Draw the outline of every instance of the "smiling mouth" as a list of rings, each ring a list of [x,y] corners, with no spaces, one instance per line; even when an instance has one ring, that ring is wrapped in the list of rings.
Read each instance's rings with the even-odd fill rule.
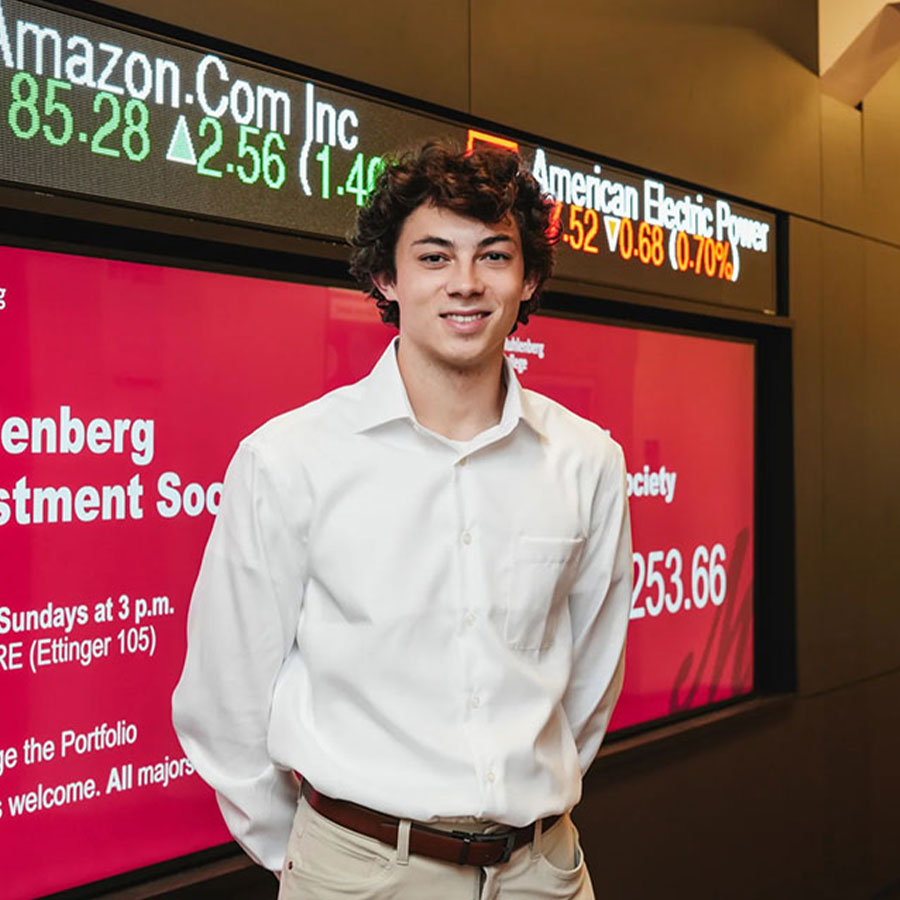
[[[441,314],[441,317],[462,323],[468,323],[476,321],[489,315],[489,312],[477,312],[469,314],[463,314],[451,313]]]

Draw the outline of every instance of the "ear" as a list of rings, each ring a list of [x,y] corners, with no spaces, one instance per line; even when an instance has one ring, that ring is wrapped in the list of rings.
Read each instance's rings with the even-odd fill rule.
[[[522,302],[526,302],[531,299],[538,285],[538,275],[534,273],[524,280],[522,291]]]
[[[392,301],[397,301],[397,297],[394,282],[387,273],[382,272],[372,276],[373,283],[387,300]]]

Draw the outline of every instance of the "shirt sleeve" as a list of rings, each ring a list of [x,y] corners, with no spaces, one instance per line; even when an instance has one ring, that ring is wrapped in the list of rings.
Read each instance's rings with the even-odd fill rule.
[[[297,787],[292,773],[274,767],[267,750],[270,705],[277,675],[294,642],[306,576],[306,528],[310,496],[291,496],[291,523],[284,520],[279,492],[255,449],[244,442],[231,461],[224,482],[222,502],[207,545],[191,600],[187,629],[187,652],[182,675],[173,695],[173,723],[183,749],[201,777],[215,790],[225,822],[235,839],[258,864],[280,871],[296,805]]]
[[[613,464],[604,467],[593,499],[590,532],[577,579],[569,598],[573,638],[573,659],[571,675],[563,703],[575,739],[582,773],[586,772],[598,752],[624,681],[626,631],[630,613],[633,571],[630,519],[627,498],[624,455],[617,444]]]

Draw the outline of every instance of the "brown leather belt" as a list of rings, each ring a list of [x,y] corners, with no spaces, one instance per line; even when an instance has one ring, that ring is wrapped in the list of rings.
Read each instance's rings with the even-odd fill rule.
[[[454,863],[480,867],[506,863],[514,851],[531,842],[534,834],[534,825],[491,834],[471,833],[463,831],[445,831],[414,821],[410,827],[409,844],[410,852]],[[396,845],[400,820],[353,803],[327,797],[304,781],[301,787],[302,793],[312,808],[336,824],[391,845]],[[543,819],[542,830],[546,831],[560,818],[557,814]]]

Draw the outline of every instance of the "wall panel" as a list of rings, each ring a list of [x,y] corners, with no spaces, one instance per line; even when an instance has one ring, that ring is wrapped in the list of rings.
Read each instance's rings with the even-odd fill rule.
[[[868,670],[871,674],[900,669],[900,554],[896,551],[900,530],[900,372],[900,249],[869,241],[866,246],[866,304],[863,312],[866,349],[864,392],[863,396],[864,422],[858,442],[856,471],[847,479],[858,485],[866,506],[865,550],[862,577],[866,592],[868,624],[866,654]]]
[[[888,675],[870,680],[865,686],[866,707],[870,712],[871,738],[868,743],[869,790],[871,795],[869,829],[871,844],[869,862],[872,884],[879,888],[889,884],[895,884],[894,898],[900,896],[900,872],[898,868],[898,849],[900,845],[900,767],[897,763],[900,757],[900,672],[895,670]],[[896,630],[896,616],[893,624]]]
[[[820,687],[833,687],[864,676],[869,671],[866,651],[867,615],[865,572],[867,505],[862,488],[859,441],[865,423],[864,403],[866,359],[865,330],[865,240],[830,229],[822,229],[823,253],[823,358],[824,422],[823,589],[821,597],[822,650]]]
[[[824,634],[821,604],[824,581],[824,553],[822,533],[824,469],[823,448],[823,405],[824,401],[822,311],[822,230],[819,225],[802,219],[790,219],[790,313],[797,323],[793,338],[794,382],[794,452],[796,507],[796,574],[798,687],[803,693],[817,690],[823,678],[823,645],[827,638]]]
[[[822,129],[822,218],[829,223],[858,232],[866,230],[863,145],[863,113],[822,93],[821,97]]]
[[[194,31],[419,98],[458,109],[466,109],[468,92],[468,0],[446,0],[440,3],[423,3],[412,0],[385,0],[374,4],[363,0],[345,0],[339,4],[320,2],[284,3],[277,0],[259,0],[252,4],[197,0],[187,3],[176,0],[117,0],[112,5]]]
[[[587,778],[584,798],[575,815],[598,895],[619,899],[660,897],[689,898],[822,898],[825,882],[823,821],[826,791],[824,758],[821,754],[825,723],[821,698],[799,701],[776,715],[760,716],[652,753],[637,762],[602,766]]]
[[[866,233],[894,243],[900,243],[900,166],[898,162],[900,154],[900,63],[894,65],[869,93],[863,102],[863,135],[866,218]]]
[[[705,22],[631,13],[623,4],[587,4],[573,0],[550,4],[535,0],[481,0],[472,6],[472,111],[477,114],[747,198],[806,215],[818,215],[820,183],[819,102],[816,76],[755,29]],[[504,39],[512,22],[521,23],[514,40]]]

